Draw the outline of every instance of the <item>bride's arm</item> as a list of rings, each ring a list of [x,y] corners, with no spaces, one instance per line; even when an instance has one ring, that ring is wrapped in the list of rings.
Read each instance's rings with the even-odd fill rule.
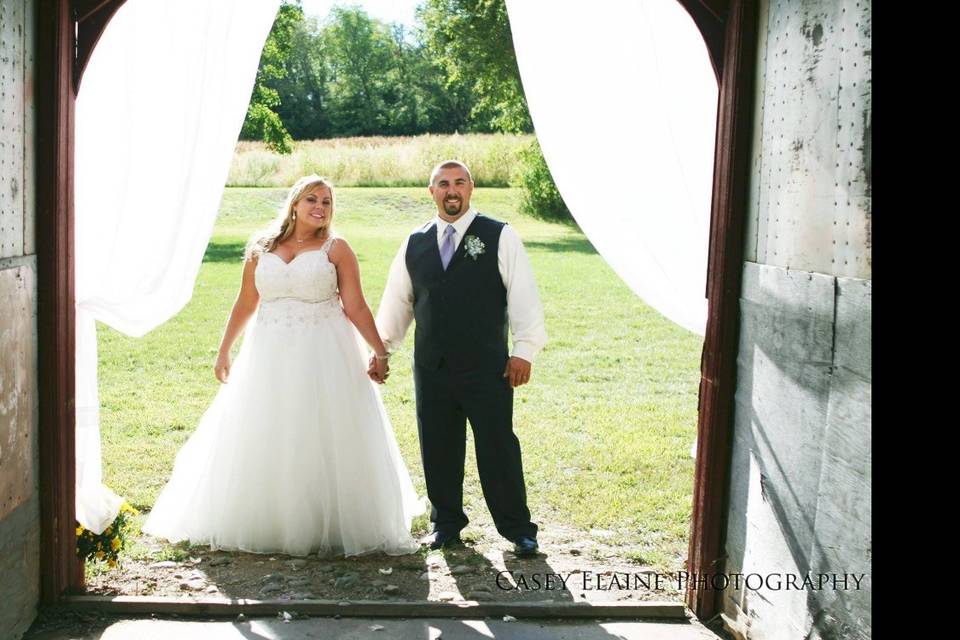
[[[256,309],[259,302],[259,294],[255,285],[254,274],[258,258],[251,258],[245,262],[242,275],[241,286],[230,315],[221,341],[215,367],[215,375],[221,383],[226,382],[229,375],[230,365],[230,350]]]
[[[341,301],[345,313],[375,354],[381,358],[386,358],[387,352],[376,327],[372,313],[363,294],[358,261],[353,251],[344,239],[338,238],[334,243],[329,253],[329,258],[336,268],[338,277],[338,284]]]

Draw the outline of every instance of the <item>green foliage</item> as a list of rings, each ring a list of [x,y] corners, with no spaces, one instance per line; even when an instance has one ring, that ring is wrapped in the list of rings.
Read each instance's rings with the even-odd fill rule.
[[[79,557],[86,562],[103,563],[112,568],[117,566],[120,554],[126,547],[130,536],[130,518],[139,513],[125,501],[114,521],[101,534],[95,534],[78,523],[76,529],[77,543],[76,550]]]
[[[504,0],[429,0],[418,13],[423,26],[411,32],[401,25],[383,23],[356,6],[335,6],[324,21],[306,20],[298,0],[289,0],[281,5],[263,50],[255,86],[241,138],[266,142],[278,153],[290,153],[291,141],[338,137],[459,132],[528,132],[532,130],[515,58]]]
[[[509,132],[532,132],[532,124],[523,90],[515,54],[505,0],[426,0],[418,11],[418,16],[423,23],[425,41],[437,61],[446,69],[448,76],[447,87],[455,90],[459,86],[466,87],[476,97],[470,115],[478,125],[489,130]]]
[[[248,108],[247,120],[241,135],[248,138],[255,137],[261,139],[274,151],[281,154],[289,154],[292,150],[292,138],[284,126],[278,114],[271,109],[271,102],[265,101],[252,102]],[[265,91],[273,91],[266,88]]]
[[[335,7],[331,12],[331,21],[320,35],[330,79],[334,80],[329,87],[334,127],[342,136],[370,135],[384,131],[390,124],[387,106],[388,90],[394,70],[394,42],[386,25],[369,17],[362,9]]]
[[[287,65],[289,61],[297,25],[304,22],[303,8],[298,4],[285,3],[280,6],[276,18],[264,46],[247,115],[241,131],[241,138],[249,140],[263,140],[276,152],[285,154],[291,151],[292,138],[275,109],[280,106],[282,100],[275,85],[288,75]]]
[[[322,43],[318,35],[319,28],[315,19],[294,22],[290,40],[290,53],[287,62],[285,75],[274,82],[281,100],[275,111],[294,140],[331,137],[333,131],[329,110],[329,94],[327,84],[327,70]]]
[[[557,187],[543,155],[538,141],[534,139],[529,145],[520,151],[520,167],[519,184],[523,190],[521,201],[521,210],[536,217],[551,220],[572,220],[572,216]]]

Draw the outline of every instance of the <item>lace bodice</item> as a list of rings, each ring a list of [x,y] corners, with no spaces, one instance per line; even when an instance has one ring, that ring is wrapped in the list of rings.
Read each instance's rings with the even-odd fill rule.
[[[335,267],[329,260],[327,254],[334,238],[330,238],[321,248],[303,251],[287,263],[276,253],[265,253],[260,256],[255,272],[255,284],[260,296],[261,303],[284,299],[291,299],[307,302],[322,302],[337,297],[337,275]]]
[[[327,253],[332,243],[332,238],[319,249],[302,251],[288,263],[275,253],[265,253],[260,256],[255,271],[255,283],[260,296],[257,325],[262,326],[308,327],[333,316],[338,316],[343,314],[338,295],[336,267],[329,261]]]

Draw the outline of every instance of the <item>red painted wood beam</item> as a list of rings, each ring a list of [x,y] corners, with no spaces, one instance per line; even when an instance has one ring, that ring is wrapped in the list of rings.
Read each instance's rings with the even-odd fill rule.
[[[77,43],[74,76],[75,92],[78,92],[82,77],[94,49],[102,34],[110,20],[119,8],[124,4],[125,0],[73,0],[73,15],[77,25]]]
[[[720,83],[724,56],[725,22],[731,4],[729,0],[678,0],[694,21],[700,31],[708,50],[718,83]]]
[[[75,349],[73,195],[74,111],[74,25],[68,0],[38,0],[35,90],[38,121],[36,139],[37,174],[36,235],[38,282],[38,363],[41,529],[41,598],[44,603],[55,603],[63,593],[83,591],[83,566],[76,553],[75,516],[75,446],[74,355]]]
[[[757,22],[756,0],[733,0],[725,20],[725,31],[718,111],[707,282],[708,314],[702,360],[698,421],[698,440],[693,499],[693,513],[687,567],[690,573],[714,574],[724,569],[724,550],[728,506],[737,356],[739,336],[739,302],[744,250],[744,238],[753,120],[754,81]],[[686,603],[703,621],[712,618],[722,607],[719,590],[687,589]]]

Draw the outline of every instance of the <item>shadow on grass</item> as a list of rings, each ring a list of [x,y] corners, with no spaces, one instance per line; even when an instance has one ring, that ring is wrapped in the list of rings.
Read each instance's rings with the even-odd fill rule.
[[[233,242],[219,242],[211,241],[208,245],[203,258],[203,262],[242,262],[245,247],[245,243],[237,241]]]
[[[588,254],[594,254],[598,253],[589,240],[585,238],[565,238],[553,241],[546,242],[536,241],[524,241],[524,245],[527,250],[534,250],[555,253],[568,253],[572,252]]]

